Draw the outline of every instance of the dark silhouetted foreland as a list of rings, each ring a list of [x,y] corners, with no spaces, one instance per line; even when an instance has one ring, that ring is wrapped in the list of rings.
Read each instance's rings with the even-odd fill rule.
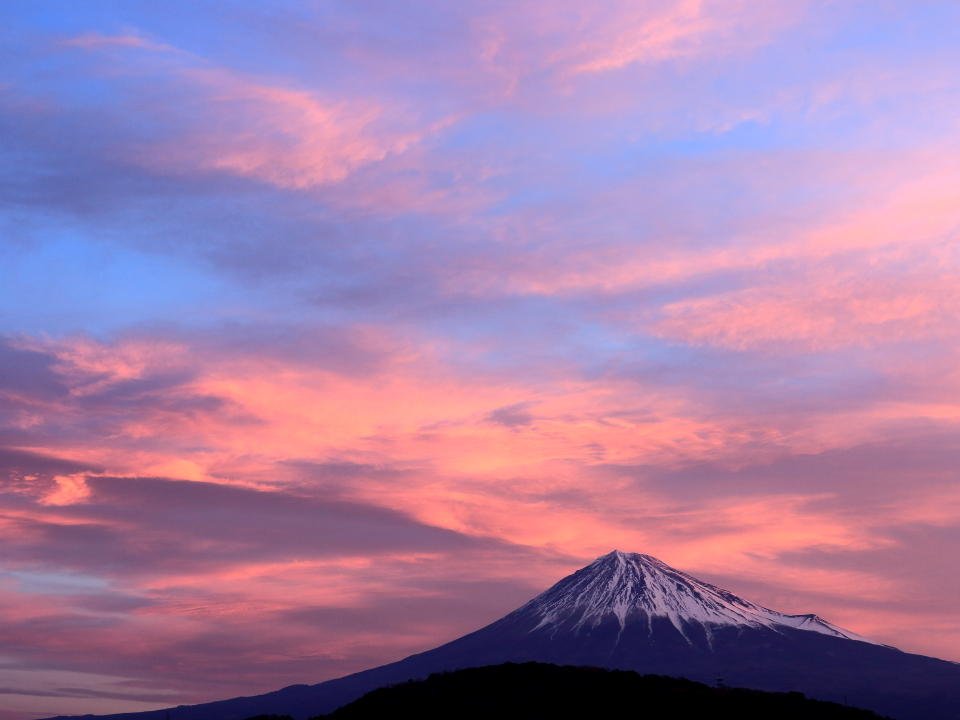
[[[426,680],[406,682],[378,689],[322,718],[333,720],[375,720],[398,717],[431,720],[507,720],[511,719],[608,718],[648,720],[878,720],[879,716],[870,711],[809,699],[800,693],[773,693],[739,688],[713,687],[687,680],[655,675],[640,675],[636,672],[585,668],[531,662],[520,664],[511,663],[430,675]]]

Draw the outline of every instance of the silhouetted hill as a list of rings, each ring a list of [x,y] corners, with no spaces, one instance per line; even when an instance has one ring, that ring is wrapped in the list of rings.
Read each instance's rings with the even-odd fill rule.
[[[512,663],[433,674],[425,680],[407,682],[378,689],[322,718],[333,720],[370,720],[394,717],[445,720],[510,720],[614,718],[646,720],[703,720],[707,718],[729,720],[878,720],[879,716],[870,711],[805,698],[801,693],[774,693],[738,688],[714,687],[687,680],[655,675],[640,675],[636,672],[586,668],[529,662],[521,664]]]

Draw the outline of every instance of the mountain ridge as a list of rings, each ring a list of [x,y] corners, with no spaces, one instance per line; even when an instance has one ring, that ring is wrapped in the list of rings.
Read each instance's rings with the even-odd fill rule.
[[[331,711],[379,687],[446,671],[506,663],[542,662],[559,665],[590,666],[685,678],[709,684],[722,675],[728,685],[777,692],[799,691],[815,699],[849,704],[903,720],[960,720],[960,664],[912,654],[868,640],[811,615],[787,615],[759,606],[675,569],[650,556],[614,551],[572,574],[494,623],[433,649],[388,664],[315,685],[297,685],[262,695],[154,711],[103,716],[112,720],[239,720],[261,714],[288,714],[300,720]]]

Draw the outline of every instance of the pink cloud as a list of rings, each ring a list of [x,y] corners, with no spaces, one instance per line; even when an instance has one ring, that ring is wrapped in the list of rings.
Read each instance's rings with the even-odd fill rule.
[[[578,381],[564,366],[541,363],[537,380],[503,372],[466,373],[439,350],[367,328],[344,353],[355,361],[318,369],[315,358],[224,352],[211,342],[135,337],[108,344],[85,339],[20,342],[28,360],[52,371],[69,392],[43,397],[48,381],[36,375],[39,421],[7,460],[9,491],[1,496],[0,531],[10,562],[24,573],[1,609],[15,645],[41,659],[57,656],[64,665],[84,661],[89,672],[110,674],[120,661],[135,675],[178,689],[177,703],[199,701],[340,675],[425,649],[505,613],[579,564],[612,547],[637,547],[781,610],[819,613],[879,640],[952,657],[955,636],[920,641],[907,630],[911,616],[948,631],[950,608],[911,609],[903,604],[914,580],[883,569],[800,562],[810,552],[829,558],[896,555],[914,547],[896,535],[911,528],[948,529],[960,519],[960,504],[948,501],[932,470],[911,486],[909,503],[899,496],[902,471],[871,451],[843,456],[859,443],[903,436],[880,398],[850,412],[822,406],[806,413],[767,410],[709,386],[671,388],[611,375]],[[199,662],[206,668],[203,683],[183,673]],[[477,582],[499,584],[478,599]],[[362,351],[377,359],[359,364]]]
[[[724,347],[789,352],[797,348],[817,351],[916,340],[949,340],[957,320],[957,278],[953,268],[960,220],[957,201],[960,182],[953,166],[946,163],[913,176],[913,161],[898,166],[905,179],[889,185],[882,175],[861,208],[771,243],[756,242],[737,253],[730,251],[692,256],[688,267],[702,272],[741,271],[743,288],[703,297],[686,298],[663,306],[661,318],[650,324],[655,333],[694,344],[711,344]]]
[[[510,3],[505,11],[484,13],[472,19],[475,41],[484,67],[504,80],[503,92],[508,96],[517,91],[526,75],[548,68],[563,78],[607,72],[638,64],[653,64],[675,60],[698,61],[745,52],[772,42],[777,32],[798,22],[804,14],[806,2],[771,4],[760,7],[742,0],[646,0],[639,2],[610,1],[588,5],[569,3],[547,7],[533,2]]]
[[[86,476],[82,474],[68,476],[56,476],[54,479],[57,484],[57,489],[45,497],[41,502],[48,505],[69,505],[77,502],[81,502],[89,496],[90,492],[86,484]]]
[[[669,516],[670,502],[637,489],[628,478],[612,485],[624,492],[613,503],[584,480],[589,467],[606,465],[676,467],[705,462],[725,464],[764,463],[792,453],[817,452],[863,442],[883,431],[884,424],[927,410],[874,403],[844,416],[824,408],[805,417],[766,415],[762,421],[748,405],[719,414],[712,398],[693,389],[656,390],[631,381],[551,382],[552,388],[502,377],[461,377],[437,357],[399,351],[374,374],[354,377],[297,365],[201,355],[178,360],[201,370],[172,385],[146,383],[157,368],[143,362],[132,377],[130,357],[142,358],[152,353],[116,346],[117,360],[108,360],[112,349],[83,342],[82,358],[98,357],[96,393],[74,374],[75,394],[57,407],[48,408],[45,427],[66,421],[74,434],[87,423],[103,424],[109,438],[102,442],[60,440],[60,452],[115,474],[167,476],[266,489],[298,486],[301,481],[282,464],[292,458],[338,462],[391,471],[360,470],[347,484],[332,483],[331,489],[357,500],[401,509],[426,523],[473,535],[498,537],[517,543],[579,553],[591,537],[622,537],[624,545],[653,542],[652,534],[625,533],[607,518],[625,512],[639,518],[652,509]],[[789,524],[808,529],[775,552],[825,542],[831,533],[813,523],[814,514]],[[785,524],[780,531],[767,528],[743,537],[738,550],[716,546],[718,554],[742,552],[763,535],[791,538]],[[528,416],[521,425],[488,421],[499,408],[524,405]],[[145,391],[118,413],[106,400],[127,397],[122,390],[130,384]],[[776,517],[777,513],[737,505],[745,516]],[[42,496],[60,498],[64,484],[55,479]],[[534,523],[525,509],[533,503],[542,519]],[[64,359],[78,353],[74,346],[61,344]],[[154,353],[160,368],[167,368],[168,354]],[[561,500],[568,492],[579,498],[572,507]],[[104,378],[105,367],[121,368],[113,378]],[[78,373],[78,360],[63,370]],[[708,510],[717,518],[728,511]]]
[[[700,300],[685,300],[664,307],[664,319],[654,325],[655,332],[664,336],[680,338],[691,344],[709,344],[743,350],[757,348],[786,353],[797,347],[815,352],[851,346],[871,346],[920,339],[930,340],[949,337],[957,320],[955,309],[958,305],[958,278],[949,273],[904,278],[902,273],[884,273],[874,268],[873,277],[848,271],[833,276],[825,270],[792,280]]]
[[[671,0],[667,2],[621,3],[587,15],[587,23],[593,27],[576,51],[580,58],[573,71],[580,73],[594,73],[619,69],[634,63],[653,63],[669,60],[722,55],[754,48],[770,42],[775,31],[798,20],[804,3],[759,6],[740,0]]]
[[[184,72],[183,79],[203,95],[201,119],[189,134],[174,145],[156,149],[151,155],[154,165],[193,166],[198,169],[215,169],[255,178],[283,187],[302,188],[341,181],[358,168],[383,159],[389,154],[400,154],[422,137],[422,131],[400,132],[376,129],[375,123],[384,118],[386,110],[374,102],[354,101],[322,101],[310,92],[282,89],[243,79],[224,70],[192,70]]]
[[[85,36],[68,41],[68,45],[99,54],[102,74],[125,78],[141,121],[166,125],[171,139],[128,144],[125,159],[162,172],[185,173],[216,171],[259,180],[281,187],[300,189],[341,182],[357,169],[401,153],[435,130],[437,124],[423,126],[406,108],[385,106],[381,101],[362,97],[337,97],[285,84],[283,80],[248,75],[212,64],[181,49],[133,36]]]

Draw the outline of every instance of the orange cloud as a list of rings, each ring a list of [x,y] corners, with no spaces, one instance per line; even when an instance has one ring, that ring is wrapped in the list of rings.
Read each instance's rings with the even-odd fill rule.
[[[54,478],[57,484],[57,490],[46,496],[41,502],[47,505],[69,505],[77,502],[81,502],[90,495],[90,491],[86,484],[86,479],[83,474],[68,476],[58,476]]]

